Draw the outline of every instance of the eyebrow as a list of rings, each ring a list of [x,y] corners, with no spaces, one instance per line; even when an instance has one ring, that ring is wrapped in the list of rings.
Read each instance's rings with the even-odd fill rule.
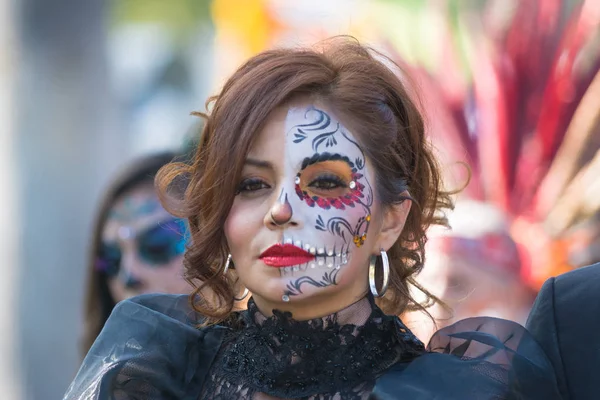
[[[122,208],[126,208],[124,211],[120,210],[111,209],[108,214],[108,218],[123,221],[134,219],[145,216],[150,215],[154,213],[162,208],[161,203],[156,199],[149,199],[144,202],[140,204],[133,204],[131,199],[126,199],[124,204]]]
[[[307,157],[302,161],[301,170],[303,170],[307,167],[311,165],[323,162],[330,161],[338,161],[345,162],[350,168],[354,168],[355,166],[354,164],[347,156],[335,153],[323,152],[325,153],[316,153],[311,157]]]
[[[255,166],[256,167],[264,169],[273,169],[273,167],[272,163],[267,161],[250,158],[246,158],[245,165]]]

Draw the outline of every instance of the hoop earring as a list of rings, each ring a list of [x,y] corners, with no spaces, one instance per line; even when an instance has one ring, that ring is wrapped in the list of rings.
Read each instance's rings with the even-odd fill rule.
[[[247,288],[245,288],[241,298],[234,297],[234,300],[238,301],[242,301],[243,300],[247,297],[249,293],[249,289]]]
[[[231,254],[228,254],[226,262],[224,267],[223,274],[224,275],[226,274],[230,266],[232,258]],[[249,291],[246,287],[241,298],[236,298],[234,295],[234,300],[238,301],[242,301],[243,300],[248,296],[249,292]]]
[[[383,297],[388,288],[390,267],[389,266],[389,260],[386,252],[381,248],[380,255],[382,260],[383,272],[383,284],[381,288],[380,292],[377,291],[375,279],[375,270],[376,266],[377,256],[371,256],[370,260],[369,269],[369,280],[370,290],[374,297]]]
[[[232,257],[229,253],[224,267],[223,274],[224,276],[227,273],[231,262]]]

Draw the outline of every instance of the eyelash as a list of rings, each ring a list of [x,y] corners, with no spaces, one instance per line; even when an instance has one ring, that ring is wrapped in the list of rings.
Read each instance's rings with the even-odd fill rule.
[[[339,188],[346,188],[347,186],[346,182],[334,175],[324,175],[313,179],[308,186],[320,190],[333,190]],[[249,193],[255,192],[259,190],[271,188],[271,187],[262,180],[258,178],[249,178],[242,181],[238,186],[236,194]],[[331,184],[331,186],[323,187],[322,184]]]
[[[249,178],[242,181],[238,186],[237,190],[237,194],[244,193],[248,193],[255,192],[262,189],[268,189],[269,187],[264,181],[258,178]],[[257,185],[260,185],[260,187],[256,188]]]
[[[316,178],[307,186],[312,187],[317,189],[324,190],[331,190],[339,188],[343,188],[347,187],[346,182],[334,175],[324,175]],[[317,187],[316,183],[324,183],[333,184],[333,187]]]

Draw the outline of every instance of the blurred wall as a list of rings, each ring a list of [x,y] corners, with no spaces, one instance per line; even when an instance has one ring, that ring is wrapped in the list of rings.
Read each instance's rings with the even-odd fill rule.
[[[16,103],[17,107],[15,126],[19,208],[17,227],[22,233],[18,257],[21,261],[19,281],[15,285],[18,291],[18,311],[20,318],[15,328],[20,338],[19,348],[26,399],[44,400],[61,398],[79,363],[78,344],[87,245],[92,215],[99,192],[109,174],[114,172],[126,153],[126,138],[117,126],[109,90],[105,46],[105,2],[101,0],[21,0],[18,4],[20,16],[19,36],[20,58]]]
[[[2,262],[0,284],[0,352],[2,356],[0,360],[0,392],[2,398],[11,399],[21,398],[20,387],[20,377],[18,352],[15,348],[18,338],[18,332],[14,328],[18,322],[18,315],[15,305],[17,303],[18,251],[19,230],[17,209],[18,199],[15,189],[14,138],[15,112],[12,100],[14,92],[14,83],[17,67],[16,60],[14,14],[15,4],[11,1],[2,1],[0,5],[0,189],[0,238],[0,253],[2,257]]]

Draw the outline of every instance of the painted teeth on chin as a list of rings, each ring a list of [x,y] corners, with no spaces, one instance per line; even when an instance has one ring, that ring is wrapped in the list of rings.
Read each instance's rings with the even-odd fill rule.
[[[316,267],[316,263],[314,262],[310,262],[309,265],[310,268],[314,268]]]

